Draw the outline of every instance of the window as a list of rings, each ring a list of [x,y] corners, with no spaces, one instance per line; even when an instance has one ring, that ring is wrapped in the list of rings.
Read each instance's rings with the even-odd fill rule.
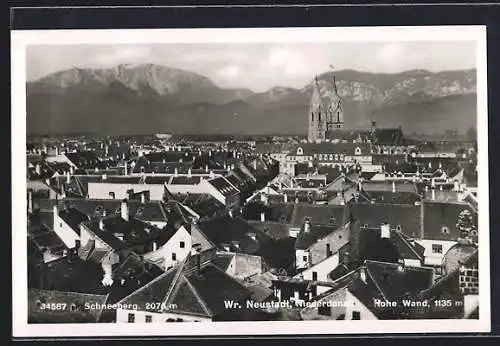
[[[361,149],[358,147],[356,147],[355,151],[355,155],[361,155]]]
[[[396,228],[397,231],[401,231],[401,225],[397,225]]]
[[[180,248],[185,248],[185,242],[184,241],[180,241]]]
[[[109,196],[111,199],[115,199],[115,192],[109,192]]]
[[[134,323],[135,321],[135,314],[133,313],[129,313],[128,316],[128,323]]]
[[[322,306],[321,304],[318,308],[318,314],[321,316],[331,316],[331,307],[327,306]]]
[[[303,256],[303,261],[306,262],[307,262],[307,256]]]
[[[326,256],[328,257],[332,255],[330,247],[330,244],[326,244]]]
[[[75,310],[76,312],[76,303],[75,305],[74,303],[70,305],[70,311],[74,312]]]
[[[172,253],[172,260],[175,261],[177,259],[176,254],[177,253]]]
[[[353,311],[352,314],[352,320],[360,320],[360,312],[358,311]]]
[[[449,228],[445,226],[443,226],[441,232],[444,234],[449,234]]]
[[[312,279],[313,281],[317,281],[317,273],[318,272],[314,271],[312,273]]]
[[[443,250],[442,245],[440,244],[432,244],[432,253],[437,253],[441,254]]]
[[[152,316],[150,315],[146,315],[145,318],[145,322],[147,323],[151,323],[152,321]]]

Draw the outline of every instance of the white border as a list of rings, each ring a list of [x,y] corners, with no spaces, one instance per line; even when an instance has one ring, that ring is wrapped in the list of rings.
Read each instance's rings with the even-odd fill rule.
[[[69,337],[114,336],[130,337],[137,336],[194,336],[243,335],[331,334],[404,333],[491,332],[489,238],[488,132],[486,62],[486,26],[433,26],[427,27],[280,28],[236,29],[165,29],[141,30],[68,30],[11,31],[12,60],[12,173],[13,311],[13,337]],[[478,155],[479,229],[484,230],[479,236],[480,320],[401,320],[379,321],[315,321],[251,322],[177,323],[169,330],[170,324],[37,324],[27,324],[27,275],[26,236],[27,222],[25,212],[27,205],[26,192],[26,65],[25,49],[28,44],[51,44],[188,43],[259,42],[306,42],[433,41],[466,41],[475,41],[477,52],[477,87]]]

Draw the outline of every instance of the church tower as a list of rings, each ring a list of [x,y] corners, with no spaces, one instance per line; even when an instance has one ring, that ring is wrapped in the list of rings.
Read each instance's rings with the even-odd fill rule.
[[[324,141],[325,139],[326,128],[327,120],[327,113],[323,104],[320,91],[318,81],[316,76],[313,85],[313,91],[309,107],[309,123],[308,138],[309,142]]]
[[[330,101],[328,108],[328,118],[327,129],[328,131],[343,130],[344,128],[344,115],[343,102],[341,97],[338,92],[335,75],[333,75],[333,94]]]

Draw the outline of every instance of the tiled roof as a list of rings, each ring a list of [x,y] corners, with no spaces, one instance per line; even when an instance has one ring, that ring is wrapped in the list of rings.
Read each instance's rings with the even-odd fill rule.
[[[387,263],[372,261],[366,261],[365,265],[370,278],[374,281],[384,298],[390,301],[397,301],[409,294],[415,296],[422,291],[431,287],[433,278],[433,268],[413,267],[402,267],[398,264]]]
[[[338,230],[340,226],[315,225],[314,225],[311,225],[309,231],[307,232],[302,228],[297,237],[295,244],[295,249],[301,249],[305,250],[315,243],[319,240],[333,233]],[[344,239],[343,241],[348,241],[348,239]]]
[[[176,305],[175,309],[168,310],[173,313],[180,313],[198,316],[213,317],[225,310],[224,301],[229,300],[240,301],[251,296],[251,292],[211,263],[203,262],[200,266],[200,270],[195,269],[185,270],[181,267],[175,267],[158,277],[129,296],[124,299],[122,303],[138,305],[139,310],[145,310],[145,303],[150,302],[172,303]]]
[[[97,322],[102,311],[101,309],[90,309],[86,308],[86,304],[104,304],[106,300],[106,295],[85,294],[74,292],[67,292],[52,290],[43,290],[31,288],[28,291],[28,323],[88,323]],[[65,309],[56,309],[49,311],[40,308],[39,304],[55,303],[65,304]]]
[[[96,263],[83,261],[75,255],[71,255],[46,263],[40,270],[40,274],[43,278],[43,287],[36,286],[36,288],[51,290],[92,294],[105,295],[109,293],[110,288],[103,286],[101,281],[103,278],[104,273],[101,265]]]
[[[104,209],[107,215],[117,215],[121,213],[121,200],[105,199],[89,199],[67,198],[62,200],[61,204],[69,208],[75,208],[90,217],[101,217]],[[129,215],[136,217],[138,219],[145,221],[155,222],[168,221],[168,216],[166,214],[161,202],[151,201],[144,203],[134,200],[129,200],[128,203],[129,211]]]
[[[348,210],[347,206],[327,205],[319,205],[298,203],[295,206],[292,217],[291,223],[291,227],[300,228],[303,226],[305,218],[309,218],[311,225],[335,226],[337,228],[345,224],[348,219]]]
[[[423,201],[424,213],[424,239],[445,240],[456,240],[461,236],[460,232],[456,229],[459,214],[464,210],[469,210],[473,216],[473,221],[477,230],[478,215],[467,203],[455,203],[432,201]]]
[[[99,220],[94,220],[82,223],[86,228],[90,230],[103,241],[116,250],[120,250],[133,245],[155,240],[159,240],[163,242],[160,245],[169,240],[176,230],[170,230],[170,229],[162,231],[155,227],[132,217],[127,222],[119,216],[111,216],[109,217],[101,218],[105,226],[104,230],[99,229]],[[123,234],[123,241],[116,236],[116,233]]]
[[[264,213],[265,217],[265,221],[279,222],[289,224],[291,221],[293,212],[296,205],[292,203],[270,203],[266,205],[260,202],[251,202],[246,204],[243,208],[242,217],[248,220],[254,220],[261,221],[261,213]]]
[[[231,262],[235,256],[235,254],[231,253],[223,252],[221,252],[216,254],[216,256],[212,259],[212,263],[216,266],[223,271],[227,270]]]
[[[228,246],[234,241],[239,242],[239,250],[233,249],[235,251],[251,254],[255,253],[259,247],[259,242],[251,238],[250,233],[258,234],[258,230],[243,220],[238,218],[232,218],[228,216],[219,217],[198,223],[197,225],[204,235],[221,250],[225,250],[226,243]]]
[[[381,204],[377,203],[373,204],[357,203],[350,203],[349,205],[350,211],[363,227],[364,224],[368,227],[377,228],[384,223],[388,223],[392,229],[400,227],[402,233],[412,238],[420,238],[421,232],[421,206],[402,204]]]
[[[444,267],[445,273],[450,273],[458,269],[462,263],[466,260],[477,251],[477,245],[463,241],[461,241],[451,247],[446,253],[443,258],[442,264]]]
[[[59,217],[63,220],[79,235],[80,235],[80,226],[79,228],[80,223],[84,222],[85,221],[89,221],[89,217],[86,214],[75,208],[67,208],[69,209],[64,209],[59,211]]]
[[[239,190],[231,184],[228,180],[223,177],[216,177],[216,178],[208,180],[208,184],[209,183],[213,186],[223,195],[227,197],[232,196],[240,192],[239,191]]]

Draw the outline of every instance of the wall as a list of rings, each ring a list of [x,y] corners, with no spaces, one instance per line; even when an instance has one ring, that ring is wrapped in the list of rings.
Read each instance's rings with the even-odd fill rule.
[[[92,239],[95,240],[95,248],[103,249],[107,249],[111,250],[111,247],[98,238],[88,230],[82,225],[80,225],[80,231],[81,247],[85,246],[88,242],[88,241]]]
[[[350,303],[347,304],[346,313],[346,320],[351,320],[353,311],[360,311],[360,320],[374,320],[378,319],[363,303],[348,290],[347,289],[346,296],[346,301]]]
[[[342,247],[349,242],[350,234],[350,227],[348,223],[339,229],[325,237],[319,240],[310,247],[311,261],[312,265],[316,264],[324,260],[327,256],[326,249],[328,243],[332,254],[336,253]]]
[[[123,199],[128,198],[127,190],[133,189],[135,191],[140,191],[149,190],[150,194],[150,200],[154,201],[163,199],[164,191],[164,186],[161,184],[132,184],[110,183],[96,183],[90,182],[88,185],[88,195],[90,199],[113,199],[109,194],[111,192],[115,193],[114,199],[119,199]]]
[[[187,184],[167,184],[167,187],[169,191],[173,194],[181,193],[182,194],[191,193],[195,194],[199,193],[203,193],[202,188],[200,188],[200,184],[189,185]]]
[[[198,186],[200,193],[205,193],[209,194],[219,201],[225,205],[226,205],[226,200],[224,196],[214,187],[206,180],[204,180],[200,182]]]
[[[424,255],[424,265],[437,266],[441,266],[444,256],[451,247],[457,243],[454,241],[429,240],[422,239],[424,240],[416,240],[416,242],[425,248]],[[432,244],[442,244],[442,253],[432,253]]]
[[[318,300],[318,304],[332,302],[329,304],[334,305],[330,307],[330,316],[320,315],[318,306],[313,306],[305,307],[300,313],[301,317],[305,320],[336,320],[342,315],[346,315],[346,307],[341,304],[347,301],[346,300],[347,288],[342,288],[333,292],[327,296]]]
[[[54,231],[58,236],[64,243],[70,249],[75,247],[75,240],[79,240],[80,238],[76,231],[71,228],[64,220],[60,218],[56,211],[54,214],[54,219],[53,223]]]
[[[313,280],[313,272],[317,272],[317,277],[316,281],[333,281],[328,278],[328,274],[339,264],[339,253],[337,252],[331,256],[311,267],[303,271],[299,274],[295,276],[297,278],[302,277],[306,280]]]
[[[155,313],[143,311],[133,310],[129,310],[121,308],[118,308],[116,312],[116,323],[128,323],[128,314],[132,312],[135,316],[135,323],[145,323],[146,315],[152,316],[152,323],[168,323],[166,320],[169,318],[175,318],[173,319],[182,318],[186,322],[195,322],[193,321],[208,322],[212,320],[210,318],[193,316],[189,315],[172,313]]]
[[[296,269],[302,269],[307,268],[310,262],[310,255],[308,251],[309,250],[298,249],[297,248],[295,253],[296,255],[296,262],[295,260],[296,265]],[[308,257],[306,258],[308,259],[304,260],[304,256]]]
[[[163,257],[162,268],[166,269],[176,264],[183,260],[190,254],[192,246],[191,241],[191,236],[182,225],[173,236],[163,246],[159,247],[156,251],[152,251],[144,255],[144,259],[152,261],[159,264]],[[176,261],[172,260],[172,255],[174,252],[176,255]],[[180,243],[182,241],[185,243],[184,248],[180,248]]]
[[[254,256],[240,253],[236,253],[234,261],[235,268],[234,273],[234,277],[242,279],[250,276],[262,273],[262,260],[260,256]]]

